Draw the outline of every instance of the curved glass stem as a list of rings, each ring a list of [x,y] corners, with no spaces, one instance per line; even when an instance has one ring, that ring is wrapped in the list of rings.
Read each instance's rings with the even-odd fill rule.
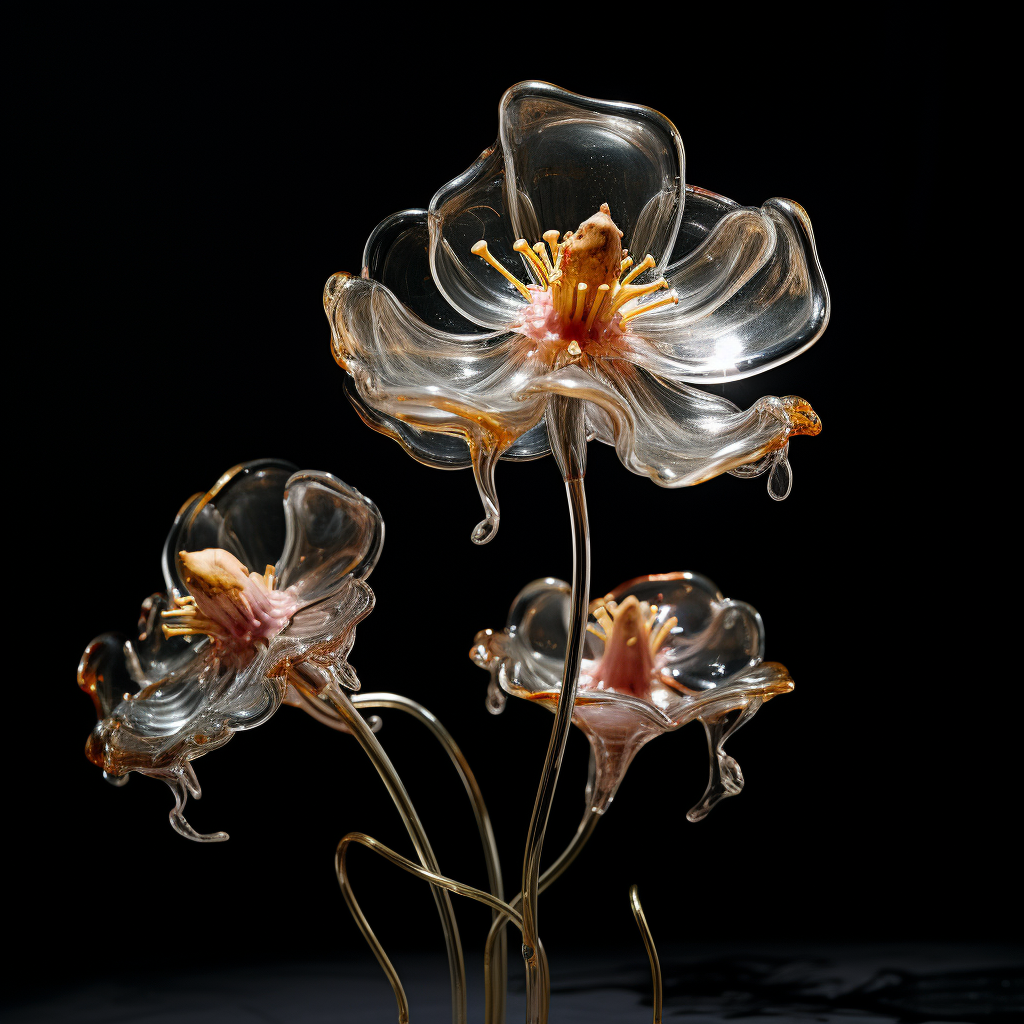
[[[442,746],[459,773],[471,802],[480,836],[487,869],[490,891],[498,900],[504,900],[502,876],[499,855],[491,822],[482,793],[468,762],[450,734],[431,711],[401,694],[381,693],[353,694],[349,699],[356,708],[377,708],[401,710],[409,714],[428,728]],[[485,954],[485,1021],[504,1020],[504,999],[507,983],[507,936],[504,927],[497,928],[499,919],[503,926],[508,920],[508,914],[494,910],[492,916],[492,925]],[[496,993],[500,993],[501,1017],[494,1017],[491,1003]],[[500,969],[496,972],[492,969],[496,966]]]
[[[484,964],[485,976],[485,1024],[505,1024],[505,1004],[507,977],[506,945],[502,940],[510,915],[504,914],[495,916],[485,944]],[[601,818],[601,814],[592,808],[588,802],[587,809],[573,839],[567,847],[540,877],[537,892],[543,892],[567,870],[586,844]],[[517,909],[522,901],[522,894],[518,893],[508,901],[511,909]]]
[[[526,1024],[546,1024],[549,993],[536,952],[538,940],[537,908],[542,847],[576,700],[588,612],[590,561],[587,509],[583,482],[586,460],[586,437],[581,401],[554,395],[548,405],[546,416],[552,451],[563,474],[569,504],[574,556],[567,648],[562,681],[553,727],[527,837],[522,879],[523,953],[526,970]]]
[[[342,719],[359,742],[380,776],[397,808],[423,866],[429,871],[439,875],[439,868],[425,831],[408,794],[392,764],[371,730],[344,691],[333,682],[326,684],[316,676],[306,677],[311,670],[306,664],[300,664],[293,669]],[[457,924],[449,895],[440,889],[432,888],[445,936],[450,970],[453,1006],[453,1024],[467,1024],[467,1007],[465,965]],[[393,988],[398,1003],[400,1024],[408,1022],[408,1004],[396,972],[381,948],[349,889],[343,883],[342,891],[361,931],[375,953]]]
[[[663,991],[660,964],[652,934],[643,911],[638,892],[638,886],[635,884],[630,887],[630,899],[633,912],[648,954],[652,973],[653,995],[653,1024],[661,1024],[662,1020]]]
[[[354,844],[361,845],[377,853],[395,865],[435,886],[478,901],[489,907],[495,912],[512,919],[517,926],[521,927],[522,922],[521,915],[502,900],[489,893],[426,869],[398,853],[372,837],[362,833],[354,832],[348,834],[340,841],[336,851],[335,866],[339,876],[348,874],[346,861],[348,847]]]

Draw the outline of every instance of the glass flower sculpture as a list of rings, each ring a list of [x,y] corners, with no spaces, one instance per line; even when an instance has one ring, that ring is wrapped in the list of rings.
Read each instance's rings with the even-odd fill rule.
[[[827,325],[830,304],[807,213],[795,202],[775,198],[756,209],[684,184],[684,153],[679,133],[668,119],[648,107],[586,98],[545,83],[525,81],[507,90],[500,103],[498,139],[467,171],[438,190],[427,210],[405,210],[380,223],[366,243],[361,278],[337,273],[326,284],[324,299],[336,361],[350,374],[349,397],[366,423],[397,440],[415,459],[440,468],[472,467],[487,516],[472,533],[477,544],[493,538],[500,517],[493,475],[498,459],[532,459],[553,451],[567,476],[563,446],[582,435],[613,445],[625,466],[667,488],[696,484],[725,472],[748,477],[770,470],[769,492],[780,500],[790,492],[789,438],[819,433],[820,421],[808,403],[797,397],[764,397],[747,410],[692,385],[730,382],[777,366],[810,347]]]
[[[725,740],[756,713],[765,701],[794,689],[792,680],[783,665],[763,661],[764,631],[760,616],[749,604],[724,598],[712,581],[695,573],[679,572],[633,579],[592,602],[573,720],[592,744],[595,772],[590,797],[594,811],[601,813],[608,807],[633,757],[650,739],[699,719],[707,733],[711,772],[705,794],[687,816],[692,822],[702,819],[718,801],[741,791],[744,779],[737,762],[723,751]],[[492,675],[487,705],[494,714],[503,710],[506,693],[537,702],[554,711],[559,703],[569,624],[570,585],[548,577],[528,584],[513,601],[505,631],[484,630],[477,634],[469,656]]]
[[[198,834],[183,817],[187,796],[202,794],[191,761],[227,743],[236,732],[262,725],[284,702],[300,706],[325,723],[344,731],[346,726],[322,703],[309,697],[309,687],[292,685],[292,669],[301,663],[326,682],[358,690],[358,681],[347,661],[357,625],[372,609],[375,596],[365,580],[375,565],[383,540],[383,521],[373,502],[328,473],[304,471],[279,460],[259,460],[230,468],[207,493],[195,495],[178,512],[163,549],[164,591],[144,601],[136,642],[107,632],[88,645],[79,665],[78,683],[93,699],[99,720],[86,744],[86,754],[113,784],[123,784],[131,770],[166,781],[175,796],[170,822],[180,834],[197,841],[225,841],[227,833]]]

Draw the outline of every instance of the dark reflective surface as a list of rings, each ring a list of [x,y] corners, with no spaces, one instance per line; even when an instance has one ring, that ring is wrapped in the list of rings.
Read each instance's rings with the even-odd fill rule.
[[[676,947],[661,953],[665,983],[664,1021],[704,1022],[766,1018],[781,1022],[964,1022],[995,1024],[1019,1020],[1024,1012],[1024,948],[922,946],[785,948],[729,951],[720,946],[701,952]],[[361,958],[344,963],[281,964],[218,972],[138,975],[125,984],[97,983],[25,1001],[0,1015],[4,1021],[97,1024],[245,1024],[259,1022],[376,1024],[394,1019],[393,1004],[385,979],[372,963]],[[582,961],[579,957],[554,964],[551,1015],[552,1024],[640,1024],[651,1019],[650,972],[639,950]],[[410,998],[412,1019],[419,1024],[448,1024],[448,977],[442,961],[413,956],[396,959]],[[509,1021],[522,1018],[522,982],[512,957]],[[482,1019],[482,990],[475,973],[471,972],[470,1020]]]

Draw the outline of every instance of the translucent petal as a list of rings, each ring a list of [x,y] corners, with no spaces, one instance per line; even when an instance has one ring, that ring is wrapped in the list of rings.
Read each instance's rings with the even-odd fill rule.
[[[89,643],[80,660],[78,668],[78,686],[92,698],[98,719],[105,718],[122,699],[122,695],[132,688],[123,650],[124,637],[115,633],[104,633]]]
[[[177,636],[165,637],[162,630],[161,613],[173,607],[166,594],[157,592],[145,599],[140,610],[136,641],[126,641],[124,651],[133,680],[141,688],[182,668],[194,655],[193,648],[200,638],[189,636]]]
[[[453,435],[468,446],[470,459],[487,515],[472,537],[479,544],[494,536],[499,516],[493,476],[497,461],[514,443],[542,420],[546,396],[523,397],[529,385],[545,369],[531,345],[519,335],[481,336],[452,335],[432,328],[413,316],[387,288],[374,281],[335,274],[325,289],[325,305],[332,328],[335,357],[351,376],[359,401],[357,408],[371,426],[399,440],[413,456],[435,467],[450,468],[464,464],[449,440]],[[418,431],[417,437],[391,426],[397,420]]]
[[[577,363],[535,380],[531,389],[562,394],[586,401],[589,434],[615,447],[621,461],[633,472],[648,476],[663,487],[691,486],[748,463],[755,463],[783,447],[791,435],[817,432],[821,427],[812,411],[801,399],[765,397],[743,412],[726,399],[683,385],[664,382],[639,367],[621,360],[595,360],[585,369]]]
[[[700,574],[680,572],[646,577],[624,584],[612,592],[613,599],[620,602],[630,595],[659,609],[652,632],[673,617],[678,620],[659,648],[656,659],[660,672],[691,690],[709,690],[761,662],[764,650],[764,630],[760,616],[749,604],[724,598],[712,581]]]
[[[172,582],[180,581],[184,575],[177,552],[181,550],[193,551],[208,548],[223,548],[238,557],[251,571],[262,572],[266,566],[275,564],[283,548],[286,529],[282,497],[287,479],[298,469],[293,464],[277,459],[263,459],[240,464],[227,471],[203,497],[194,502],[168,540],[174,546]]]
[[[277,565],[278,587],[291,589],[303,605],[313,604],[331,596],[349,573],[359,578],[369,575],[375,565],[383,543],[384,522],[375,505],[358,491],[328,473],[306,471],[292,475],[288,480],[283,495],[286,524],[286,538]]]
[[[749,605],[723,598],[711,581],[692,573],[673,573],[632,580],[613,591],[611,597],[621,600],[630,595],[658,605],[658,623],[675,616],[678,625],[658,649],[648,699],[588,685],[604,645],[589,632],[572,721],[586,734],[594,750],[596,772],[591,799],[595,811],[606,810],[636,752],[653,737],[699,718],[713,738],[711,778],[702,803],[690,813],[696,821],[720,799],[740,790],[743,774],[723,749],[725,739],[768,698],[792,690],[792,681],[781,664],[759,662],[764,640],[760,619]],[[565,582],[548,577],[528,584],[515,599],[504,632],[480,631],[470,653],[475,663],[491,672],[492,681],[509,694],[536,701],[552,711],[557,707],[568,627],[570,588]],[[705,670],[711,664],[722,668],[709,679]],[[494,703],[489,689],[488,707]]]
[[[461,314],[439,289],[431,274],[429,253],[430,243],[427,211],[414,209],[399,212],[385,219],[374,229],[366,243],[363,258],[363,275],[381,283],[402,299],[412,312],[426,323],[440,330],[464,334],[480,333],[481,328]],[[474,270],[484,268],[504,285],[504,281],[480,260],[468,254],[468,248],[461,253],[468,260],[475,261]],[[516,270],[521,273],[520,257],[513,253]],[[517,310],[523,304],[519,294],[515,292]],[[469,244],[474,244],[482,235],[476,235]]]
[[[283,693],[282,683],[265,678],[271,654],[266,647],[257,648],[244,663],[235,658],[220,660],[209,641],[196,645],[195,656],[181,669],[116,705],[107,717],[98,723],[87,744],[87,757],[112,775],[122,775],[131,770],[150,772],[181,769],[183,763],[224,745],[235,731],[256,727],[269,718],[280,704]]]
[[[669,270],[700,246],[723,217],[730,212],[740,208],[735,201],[701,188],[687,184],[685,188],[685,203],[679,229],[668,263]]]
[[[441,188],[432,198],[428,213],[430,237],[430,268],[438,289],[463,317],[491,331],[503,331],[517,319],[525,303],[521,293],[483,260],[469,251],[477,241],[485,240],[492,255],[511,273],[525,282],[530,280],[523,257],[513,251],[512,246],[518,236],[507,215],[504,198],[505,184],[505,166],[500,147],[487,148],[467,171]]]
[[[738,208],[724,215],[704,241],[689,255],[668,269],[665,276],[669,287],[675,292],[679,302],[660,311],[666,315],[650,314],[651,319],[657,318],[657,330],[680,330],[709,316],[749,281],[765,264],[775,249],[776,231],[772,220],[757,210]],[[633,327],[642,335],[644,330],[643,321],[638,319]]]
[[[364,254],[364,275],[384,285],[426,324],[443,331],[466,334],[478,333],[477,325],[462,317],[438,289],[431,276],[428,257],[429,239],[426,210],[408,210],[395,214],[379,224],[368,240]],[[470,447],[459,437],[424,433],[401,421],[378,412],[363,403],[354,390],[347,388],[349,397],[363,418],[381,432],[398,437],[402,445],[421,461],[443,463],[445,468],[467,468],[471,466]],[[501,458],[514,461],[525,461],[540,457],[551,452],[543,419],[508,447]]]
[[[591,99],[542,82],[522,82],[509,89],[501,100],[499,140],[507,173],[506,200],[515,236],[537,241],[545,230],[556,229],[561,233],[574,229],[606,202],[630,252],[654,255],[660,268],[668,262],[683,211],[684,154],[680,137],[672,122],[650,107]]]
[[[317,603],[300,608],[293,616],[289,626],[271,642],[273,663],[275,667],[287,662],[293,665],[307,659],[326,665],[342,666],[354,643],[356,626],[372,611],[375,601],[372,589],[362,580],[348,576],[333,588],[327,597]]]
[[[760,208],[764,220],[775,228],[771,250],[759,252],[758,261],[739,258],[746,275],[727,272],[734,255],[727,247],[718,255],[726,264],[701,266],[702,254],[718,252],[726,227],[738,219],[753,223],[752,211],[734,210],[726,214],[698,249],[669,269],[668,278],[688,281],[687,288],[702,282],[704,288],[693,293],[701,300],[695,305],[667,306],[631,321],[632,332],[639,337],[623,356],[674,382],[727,382],[759,373],[792,359],[812,345],[826,328],[830,309],[827,287],[818,260],[810,220],[800,205],[784,199],[771,199]],[[739,237],[748,252],[758,239]],[[715,274],[723,276],[720,294],[714,292]]]

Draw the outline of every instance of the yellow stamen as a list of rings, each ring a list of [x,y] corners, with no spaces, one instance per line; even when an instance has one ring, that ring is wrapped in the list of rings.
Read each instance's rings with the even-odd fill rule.
[[[184,605],[177,608],[163,611],[160,614],[161,618],[178,617],[184,616],[188,617],[196,615],[198,611],[194,604],[190,605]]]
[[[571,315],[574,299],[574,293],[567,281],[561,289],[559,316],[564,319],[568,319]]]
[[[597,294],[594,300],[586,321],[585,327],[589,331],[592,326],[603,301],[610,289],[609,284],[601,284],[597,290]]]
[[[647,313],[665,305],[678,303],[678,297],[673,293],[668,296],[657,301],[648,303],[640,306],[626,314],[620,319],[620,326],[635,317]]]
[[[626,256],[621,262],[620,267],[620,273],[624,272],[632,266],[634,261],[631,257]]]
[[[480,239],[471,249],[471,253],[482,258],[517,288],[528,302],[533,302],[533,297],[526,286],[508,271],[490,254],[486,241]]]
[[[612,315],[627,302],[633,299],[668,286],[667,282],[663,277],[656,281],[645,285],[636,285],[620,287],[614,298],[610,311]]]
[[[275,566],[267,564],[264,575],[264,580],[265,584],[269,590],[273,590],[275,583]]]
[[[549,259],[547,249],[543,242],[538,242],[533,247],[534,252],[540,257],[544,264],[545,270],[550,280],[555,272],[552,264]]]
[[[665,621],[662,625],[657,634],[651,637],[650,644],[651,653],[656,654],[663,642],[672,630],[678,623],[678,618],[674,616]]]
[[[606,641],[607,637],[605,631],[600,626],[596,626],[588,623],[587,627],[587,631],[597,636],[601,639]]]
[[[620,281],[620,287],[625,287],[641,273],[646,270],[654,267],[656,262],[653,256],[648,254],[641,263],[635,265],[629,272],[626,277]]]
[[[558,243],[559,235],[558,230],[549,230],[544,232],[542,236],[550,248],[551,252],[551,263],[557,270],[560,254],[560,247]]]
[[[613,620],[604,607],[598,607],[593,613],[600,625],[606,633],[610,633],[613,627]]]
[[[585,303],[587,286],[586,282],[580,282],[577,287],[576,306],[575,311],[572,317],[572,322],[579,322],[582,316]]]
[[[525,239],[518,239],[513,246],[514,251],[521,253],[528,261],[538,274],[542,283],[546,288],[549,282],[548,275],[546,269],[538,256],[531,248]]]

